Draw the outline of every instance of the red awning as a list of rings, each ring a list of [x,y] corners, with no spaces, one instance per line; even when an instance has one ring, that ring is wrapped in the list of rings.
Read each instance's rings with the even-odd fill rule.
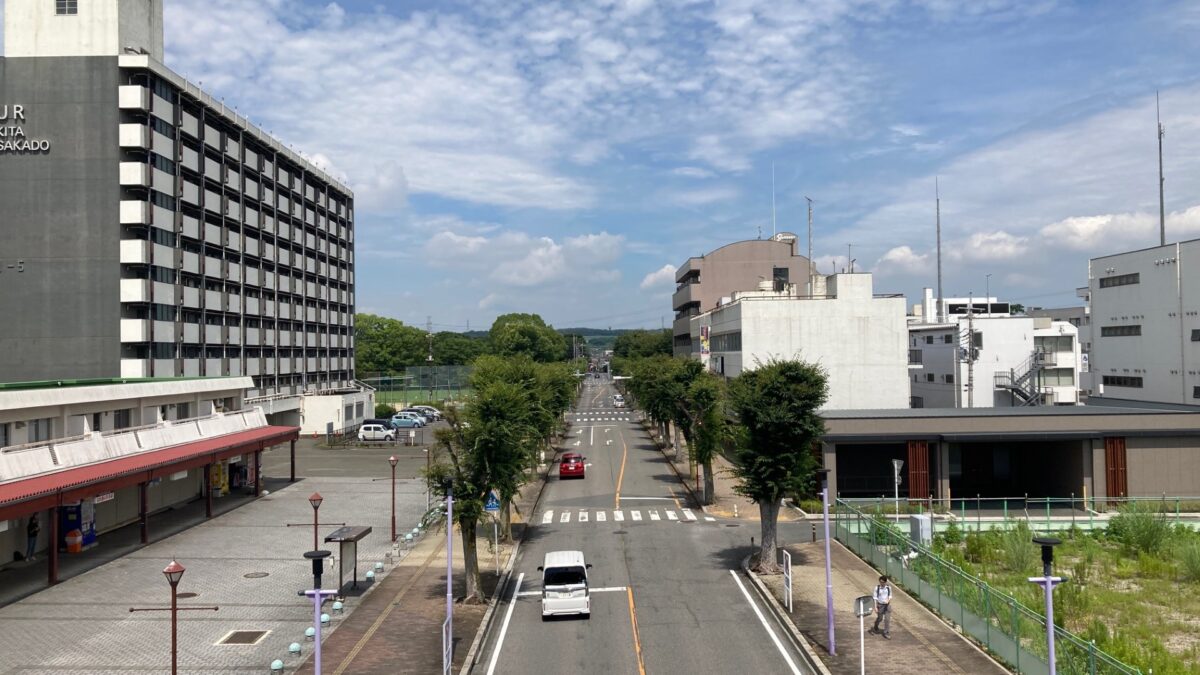
[[[0,485],[0,519],[12,519],[36,511],[100,494],[218,461],[240,454],[253,452],[299,438],[299,428],[284,426],[269,426],[229,434],[40,475]]]

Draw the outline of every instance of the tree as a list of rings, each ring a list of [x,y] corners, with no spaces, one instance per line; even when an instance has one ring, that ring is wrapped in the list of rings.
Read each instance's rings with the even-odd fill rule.
[[[467,336],[459,333],[445,331],[434,334],[433,347],[434,362],[439,365],[464,365],[472,363],[475,359],[488,351],[489,346],[486,340]]]
[[[503,356],[525,355],[538,362],[548,362],[564,360],[567,349],[566,343],[562,336],[549,326],[537,314],[506,314],[497,318],[490,329],[489,334],[494,353]]]
[[[661,330],[633,330],[617,336],[613,344],[614,357],[640,358],[661,355],[673,355],[673,338],[671,329]]]
[[[708,372],[702,372],[690,383],[683,401],[683,406],[689,422],[689,448],[694,460],[703,466],[704,478],[704,492],[702,498],[704,505],[712,504],[715,493],[715,482],[713,470],[713,460],[720,446],[730,436],[726,416],[726,394],[723,381],[717,376]]]
[[[360,374],[374,372],[396,372],[402,370],[407,366],[424,362],[427,352],[427,339],[424,331],[404,324],[399,320],[368,314],[355,314],[355,325],[356,369]]]
[[[436,486],[447,486],[452,490],[454,501],[453,516],[460,529],[463,543],[462,550],[465,572],[465,587],[464,602],[481,602],[481,582],[477,556],[476,529],[483,512],[483,507],[488,478],[485,465],[474,452],[474,439],[469,436],[471,427],[462,420],[456,408],[447,408],[445,412],[448,426],[435,431],[435,445],[430,451],[439,453],[438,461],[431,466],[425,475],[432,490]],[[447,527],[452,528],[454,524],[448,522]]]
[[[735,473],[739,480],[735,491],[752,499],[759,506],[761,525],[761,546],[755,570],[766,573],[776,572],[776,540],[778,512],[784,495],[806,491],[811,486],[818,461],[814,453],[814,444],[824,432],[824,422],[816,413],[828,398],[827,376],[819,366],[797,361],[772,361],[758,369],[744,372],[731,383],[731,402],[743,430],[737,450]]]

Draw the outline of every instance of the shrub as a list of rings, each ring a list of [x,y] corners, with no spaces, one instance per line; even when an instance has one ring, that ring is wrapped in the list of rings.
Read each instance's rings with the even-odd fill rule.
[[[1000,537],[1000,543],[1001,561],[1005,568],[1011,571],[1022,573],[1035,569],[1040,555],[1038,547],[1032,543],[1032,533],[1026,520],[1018,520],[1012,528],[1004,530]]]
[[[948,544],[960,544],[963,540],[962,530],[957,526],[956,522],[951,521],[947,527],[943,532],[944,541]]]
[[[395,413],[395,409],[392,405],[385,403],[376,403],[374,410],[374,416],[377,418],[389,418]]]
[[[1192,541],[1182,546],[1180,552],[1180,559],[1181,569],[1184,577],[1187,581],[1196,582],[1200,582],[1200,541]]]
[[[1139,551],[1152,554],[1160,551],[1171,538],[1172,528],[1169,521],[1156,505],[1136,502],[1122,506],[1118,514],[1109,521],[1107,529],[1108,536],[1122,544],[1128,551]]]
[[[823,505],[820,500],[812,499],[803,499],[798,502],[798,508],[809,514],[819,514],[823,513]]]

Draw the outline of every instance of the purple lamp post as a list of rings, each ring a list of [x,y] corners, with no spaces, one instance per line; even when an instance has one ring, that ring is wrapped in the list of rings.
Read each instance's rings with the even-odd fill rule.
[[[1046,625],[1048,646],[1048,666],[1050,675],[1056,675],[1056,663],[1053,608],[1053,588],[1067,580],[1063,578],[1052,576],[1053,547],[1062,543],[1059,539],[1046,537],[1035,537],[1032,542],[1041,546],[1043,569],[1043,577],[1029,577],[1027,580],[1043,587],[1045,598]]]
[[[396,468],[398,461],[397,457],[393,455],[388,458],[391,469],[391,485],[392,489],[391,494],[391,542],[396,542],[396,514],[395,510],[396,488]]]
[[[451,486],[448,482],[446,486],[447,524],[447,564],[446,587],[446,618],[443,630],[443,671],[444,675],[451,672],[453,655],[453,629],[452,625],[453,613],[452,571],[453,559],[453,498]]]
[[[831,568],[830,532],[828,482],[829,469],[820,469],[816,471],[821,478],[823,511],[826,583],[827,616],[829,653],[836,656],[835,629],[833,603],[833,590]]]

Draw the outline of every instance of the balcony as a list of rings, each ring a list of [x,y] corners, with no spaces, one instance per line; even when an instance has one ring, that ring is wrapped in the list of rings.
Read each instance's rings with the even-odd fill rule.
[[[204,360],[204,373],[206,377],[220,376],[224,375],[222,359],[218,358],[208,358]]]
[[[184,251],[182,255],[182,260],[181,269],[185,272],[193,274],[198,274],[200,269],[199,262],[199,254],[192,252]]]
[[[149,109],[150,97],[149,91],[147,87],[139,85],[123,85],[119,86],[118,101],[119,108],[123,110],[140,110],[144,111]]]
[[[120,287],[120,301],[124,303],[145,303],[150,301],[150,281],[146,279],[122,279]]]
[[[149,361],[145,359],[121,359],[121,378],[144,378],[149,376]]]
[[[182,287],[182,296],[181,301],[184,306],[190,308],[200,308],[200,289],[192,287],[186,287]]]
[[[199,338],[200,332],[200,328],[199,324],[193,323],[183,323],[182,337],[182,341],[186,343],[196,344],[200,342]]]
[[[142,319],[120,319],[121,339],[121,343],[143,343],[150,342],[150,321]]]
[[[182,375],[186,377],[200,377],[200,359],[184,359],[184,366]]]
[[[119,169],[119,181],[121,186],[129,186],[148,187],[150,184],[150,176],[149,165],[141,162],[120,162]]]
[[[205,344],[214,345],[218,345],[223,343],[222,336],[222,332],[223,326],[217,325],[205,325],[204,336]]]
[[[124,264],[150,264],[150,242],[145,240],[121,240],[120,245],[120,262]]]
[[[211,277],[219,279],[222,278],[221,270],[222,266],[222,260],[208,256],[205,257],[204,272],[205,276]]]
[[[119,145],[123,148],[147,150],[150,146],[150,132],[147,126],[140,124],[119,124]]]
[[[207,309],[224,311],[223,293],[221,291],[209,290],[205,290],[205,308]]]
[[[235,313],[241,313],[241,296],[236,294],[231,293],[228,297],[228,304],[227,311]]]
[[[677,312],[682,310],[689,305],[699,305],[701,301],[700,296],[700,291],[697,284],[685,284],[678,289],[672,296],[672,309]]]
[[[120,200],[120,224],[149,224],[149,203],[144,201],[130,200]]]

